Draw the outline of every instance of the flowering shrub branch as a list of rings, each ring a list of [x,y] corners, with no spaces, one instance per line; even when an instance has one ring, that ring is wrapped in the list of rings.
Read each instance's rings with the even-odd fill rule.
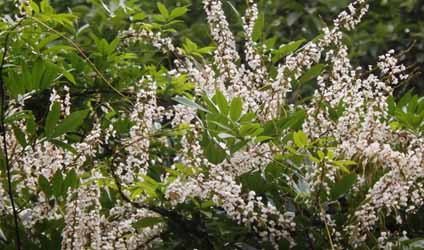
[[[95,32],[83,35],[88,26],[79,27],[73,13],[57,13],[47,0],[18,2],[20,15],[4,17],[0,25],[17,30],[0,36],[10,40],[2,52],[4,61],[0,69],[2,96],[2,158],[0,172],[0,245],[6,249],[270,249],[412,249],[423,244],[421,230],[410,221],[423,219],[424,141],[424,99],[410,94],[397,101],[393,96],[393,87],[409,79],[407,69],[392,50],[379,57],[376,65],[365,69],[352,65],[344,32],[353,32],[369,10],[368,0],[355,0],[313,41],[299,40],[276,48],[266,42],[262,32],[264,22],[255,0],[248,0],[241,20],[242,40],[232,32],[221,0],[202,0],[213,44],[203,47],[186,38],[180,40],[175,29],[188,9],[186,5],[170,9],[161,3],[157,4],[158,13],[145,14],[135,6],[109,7],[102,2],[97,5],[100,16],[109,15],[118,27],[108,40],[97,36]],[[10,215],[14,216],[15,232],[10,231]]]

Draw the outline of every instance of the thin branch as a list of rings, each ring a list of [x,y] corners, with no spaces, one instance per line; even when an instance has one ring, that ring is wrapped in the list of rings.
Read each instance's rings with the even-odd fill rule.
[[[9,163],[9,158],[8,153],[6,132],[5,119],[5,113],[7,109],[6,94],[6,90],[5,83],[3,77],[3,70],[6,60],[6,54],[7,56],[9,38],[10,33],[7,33],[5,38],[4,45],[3,49],[4,49],[3,55],[0,67],[0,95],[1,101],[0,127],[3,143],[3,149],[6,168],[7,174],[8,190],[8,194],[10,199],[13,212],[16,242],[16,249],[21,250],[21,243],[18,222],[18,214],[15,205],[13,194],[12,184],[11,167]],[[20,23],[11,28],[12,31],[17,28]]]

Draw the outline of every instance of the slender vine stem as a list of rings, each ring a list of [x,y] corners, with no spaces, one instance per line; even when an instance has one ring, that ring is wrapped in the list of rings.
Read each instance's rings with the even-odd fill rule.
[[[0,100],[1,104],[0,123],[0,127],[3,144],[3,148],[2,148],[4,156],[4,160],[7,174],[8,190],[8,194],[11,204],[13,213],[14,221],[15,232],[16,242],[16,249],[21,250],[21,244],[18,220],[18,215],[13,195],[12,180],[11,167],[9,163],[9,157],[8,153],[6,132],[5,119],[5,113],[7,109],[6,94],[6,90],[5,83],[3,77],[3,70],[6,60],[7,53],[8,49],[8,45],[10,34],[8,31],[5,38],[3,49],[4,50],[0,66]],[[20,23],[20,22],[12,28],[13,31]]]

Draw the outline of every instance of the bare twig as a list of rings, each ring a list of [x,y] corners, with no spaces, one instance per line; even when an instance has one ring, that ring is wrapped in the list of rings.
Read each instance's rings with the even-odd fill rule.
[[[1,101],[0,99],[1,104],[0,125],[1,134],[3,142],[3,149],[5,164],[7,175],[8,189],[8,193],[11,203],[13,213],[14,221],[15,232],[16,242],[16,249],[21,250],[21,243],[18,222],[18,216],[13,195],[12,183],[11,168],[9,161],[6,132],[5,119],[5,113],[7,109],[6,94],[6,90],[5,83],[3,77],[3,69],[6,61],[6,57],[8,49],[8,44],[10,35],[10,31],[6,35],[3,48],[4,50],[2,60],[0,66],[0,95]],[[20,22],[11,28],[11,31],[15,29],[19,26]]]

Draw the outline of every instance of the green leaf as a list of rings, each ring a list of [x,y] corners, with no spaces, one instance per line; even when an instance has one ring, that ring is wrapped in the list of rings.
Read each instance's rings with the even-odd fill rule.
[[[228,103],[224,95],[220,91],[216,91],[216,93],[214,97],[214,99],[219,108],[219,109],[223,115],[227,115],[228,113]]]
[[[210,113],[207,109],[196,103],[191,100],[188,99],[184,97],[179,96],[175,97],[174,97],[171,99],[179,103],[193,108],[196,109],[203,111],[207,113]]]
[[[52,13],[53,11],[53,10],[48,0],[42,0],[40,4],[41,12],[46,13]]]
[[[220,146],[213,142],[210,142],[207,147],[206,150],[207,157],[208,161],[214,164],[218,164],[222,162],[226,157],[226,153]]]
[[[241,24],[242,23],[242,19],[241,15],[237,9],[230,1],[226,1],[226,2],[230,7],[230,8],[234,13],[236,17],[237,21],[237,23]]]
[[[308,146],[308,139],[306,134],[303,131],[293,132],[293,139],[295,144],[300,148],[305,147],[307,144]]]
[[[257,130],[261,129],[260,125],[256,123],[248,123],[250,124],[245,124],[240,127],[240,131],[239,131],[241,136],[252,136],[257,135],[256,132]]]
[[[133,222],[133,226],[137,229],[143,229],[148,227],[152,227],[160,223],[162,223],[166,221],[161,217],[145,217],[141,219],[134,223]]]
[[[30,136],[34,136],[36,133],[37,127],[37,123],[36,125],[35,119],[32,113],[31,112],[29,116],[28,114],[28,117],[26,121],[27,132],[29,135]]]
[[[177,170],[182,173],[186,176],[192,176],[193,174],[193,169],[189,167],[187,167],[180,163],[176,163],[175,165]]]
[[[39,7],[35,2],[31,1],[30,2],[31,9],[36,13],[39,13],[40,11]]]
[[[140,12],[138,13],[133,16],[132,15],[132,20],[137,21],[141,21],[147,18],[147,16],[144,12]]]
[[[323,70],[324,70],[325,66],[324,64],[317,64],[313,66],[306,72],[305,72],[299,80],[300,83],[304,83],[309,81],[315,78],[320,75]]]
[[[316,163],[320,163],[320,160],[317,158],[311,155],[308,156],[311,161]]]
[[[274,137],[266,136],[258,136],[255,140],[255,142],[260,143],[266,141],[272,140],[273,138]]]
[[[270,50],[274,47],[276,43],[278,38],[277,36],[274,36],[270,38],[265,41],[264,44],[265,44],[267,49]]]
[[[65,192],[66,192],[68,188],[73,188],[73,189],[77,188],[79,184],[79,180],[75,170],[73,169],[69,171],[64,180],[64,184]]]
[[[152,17],[154,21],[158,22],[162,22],[162,23],[166,22],[166,18],[164,16],[160,15],[153,15]],[[161,27],[161,25],[157,25],[160,27]]]
[[[252,36],[252,40],[256,42],[257,41],[261,38],[263,34],[263,30],[265,21],[265,16],[263,13],[259,15],[254,26]]]
[[[147,175],[143,175],[142,177],[145,183],[149,184],[153,189],[157,189],[160,186],[158,182],[149,176]]]
[[[17,121],[21,121],[23,119],[30,119],[28,118],[32,117],[32,111],[26,110],[18,112],[9,115],[6,117],[5,118],[5,123],[8,124],[13,124],[13,122]]]
[[[74,77],[69,71],[63,70],[62,73],[68,81],[75,85],[76,85],[76,82]]]
[[[209,200],[205,201],[200,204],[200,208],[205,209],[206,209],[210,208],[214,206],[214,202],[212,200]]]
[[[218,136],[221,140],[222,139],[234,138],[235,136],[232,135],[227,133],[219,133]]]
[[[130,198],[133,199],[137,197],[140,194],[144,192],[148,197],[152,198],[156,198],[158,194],[157,193],[156,191],[158,187],[157,182],[156,184],[149,181],[148,180],[149,177],[148,176],[144,176],[142,177],[146,180],[145,181],[137,183],[137,187],[135,190],[135,192],[131,193],[131,194]]]
[[[6,238],[5,234],[1,228],[0,229],[0,240],[8,241],[7,240],[7,236]]]
[[[355,183],[357,179],[357,175],[354,173],[353,173],[343,177],[342,179],[336,182],[332,188],[331,187],[330,196],[333,198],[331,199],[336,199],[345,194],[350,190]]]
[[[230,133],[234,132],[233,131],[230,127],[224,125],[219,122],[212,120],[208,120],[208,123],[216,125],[220,128]]]
[[[230,117],[233,121],[237,121],[240,117],[242,112],[243,106],[242,100],[240,97],[236,97],[231,101],[230,108]]]
[[[55,197],[58,198],[64,195],[63,177],[61,170],[57,170],[52,179],[51,185],[52,187],[52,192]]]
[[[167,9],[165,5],[159,2],[157,2],[157,6],[159,11],[164,18],[167,19],[169,18],[169,11]]]
[[[15,135],[15,137],[21,146],[25,148],[25,147],[27,144],[27,143],[24,132],[18,127],[17,126],[13,126],[13,130]]]
[[[60,105],[58,102],[54,102],[47,116],[45,124],[45,129],[44,129],[46,137],[51,137],[53,133],[53,131],[56,125],[59,120],[60,116]]]
[[[20,94],[24,94],[26,91],[26,82],[23,77],[19,76],[16,71],[9,71],[5,83],[7,87],[9,93],[14,97],[18,96]],[[26,74],[24,73],[26,72],[22,72],[22,75]]]
[[[264,193],[268,191],[270,187],[261,172],[262,171],[256,171],[252,172],[249,172],[244,174],[240,176],[240,181],[243,187],[247,188],[248,190],[252,190],[256,192],[257,193]]]
[[[37,45],[37,49],[40,50],[46,46],[53,41],[59,38],[60,38],[60,36],[56,34],[50,34],[50,35],[40,41]]]
[[[202,98],[206,103],[208,107],[209,113],[219,113],[219,107],[215,105],[215,104],[208,95],[207,96],[206,94],[202,96]]]
[[[325,156],[324,151],[323,153],[320,149],[319,151],[318,149],[317,154],[320,160],[324,160],[325,158]]]
[[[88,110],[80,110],[82,111],[77,111],[72,113],[61,122],[56,128],[52,136],[53,138],[64,134],[68,132],[74,131],[83,124],[84,119],[85,119],[88,114]]]
[[[40,59],[34,63],[31,72],[25,70],[25,76],[27,80],[26,88],[28,91],[31,90],[45,89],[49,87],[52,83],[59,75],[61,70],[58,66],[49,62],[46,62]]]
[[[400,249],[403,250],[420,250],[424,249],[424,238],[414,238],[410,239],[404,240],[400,242],[402,248]]]
[[[296,41],[295,41],[288,44],[282,47],[281,47],[274,52],[273,53],[272,62],[274,63],[278,61],[285,56],[290,54],[297,50],[305,41],[305,39],[301,39]]]
[[[116,37],[108,46],[108,51],[107,49],[108,54],[112,54],[117,48],[121,41],[119,37]]]
[[[186,38],[184,39],[183,48],[187,51],[185,52],[191,53],[197,50],[198,48],[197,44],[192,41],[188,38]]]
[[[353,161],[349,160],[338,160],[333,162],[335,166],[339,168],[344,172],[349,174],[350,172],[350,170],[346,167],[349,166],[356,165],[357,163]]]
[[[44,175],[39,175],[38,179],[38,183],[40,187],[41,191],[42,191],[47,195],[45,196],[50,197],[51,193],[50,185],[49,182]]]
[[[139,197],[144,191],[144,189],[140,187],[138,187],[133,189],[132,188],[131,193],[129,198],[132,200],[133,200]]]
[[[170,15],[170,18],[171,20],[179,17],[182,16],[187,13],[188,10],[187,7],[178,7],[174,9],[173,9]]]
[[[49,139],[49,143],[50,142],[57,146],[74,154],[77,154],[77,152],[71,145],[59,140],[53,139]]]
[[[245,114],[240,118],[240,123],[244,123],[251,122],[255,117],[256,119],[256,114],[253,112],[249,112]]]
[[[203,54],[212,54],[212,52],[217,48],[213,46],[206,46],[208,47],[204,47],[197,50],[198,53]]]
[[[328,150],[327,155],[327,157],[331,162],[334,158],[334,152],[332,150]]]
[[[57,14],[48,14],[40,15],[39,17],[42,21],[47,22],[56,22],[62,25],[66,26],[73,26],[73,21],[78,17],[74,15],[67,13],[61,13]]]

